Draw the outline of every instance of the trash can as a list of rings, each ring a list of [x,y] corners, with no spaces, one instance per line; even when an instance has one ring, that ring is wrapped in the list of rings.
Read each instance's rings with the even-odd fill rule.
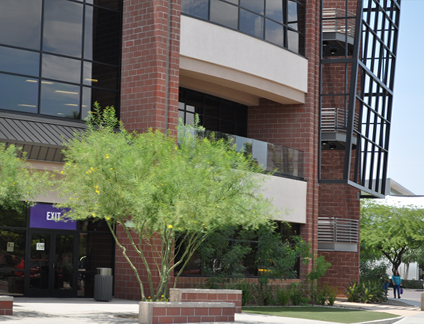
[[[112,268],[97,268],[97,274],[95,275],[94,286],[94,299],[97,301],[111,301],[112,299],[113,278],[112,273]]]

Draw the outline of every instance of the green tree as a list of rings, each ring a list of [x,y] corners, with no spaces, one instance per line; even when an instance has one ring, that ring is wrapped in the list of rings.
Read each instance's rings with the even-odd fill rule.
[[[242,154],[237,153],[229,143],[223,140],[216,141],[205,137],[197,136],[197,129],[180,125],[178,140],[169,134],[149,130],[142,134],[128,133],[116,119],[113,108],[107,107],[100,115],[100,107],[95,104],[95,112],[89,122],[87,132],[77,133],[64,149],[65,159],[59,191],[67,201],[59,206],[72,208],[66,216],[76,220],[90,218],[106,220],[118,246],[134,271],[140,286],[142,300],[146,299],[145,289],[138,272],[127,252],[127,247],[121,243],[115,234],[116,226],[122,226],[132,247],[145,266],[149,279],[148,286],[152,299],[159,299],[162,294],[166,295],[171,273],[180,265],[179,271],[175,273],[175,285],[186,264],[200,244],[212,233],[224,226],[237,225],[246,228],[255,228],[267,222],[274,212],[271,204],[260,194],[265,176],[260,174],[260,169]],[[152,238],[160,238],[160,245],[151,244],[148,252],[144,244],[150,244]],[[153,272],[159,273],[159,282],[156,286],[152,279]],[[149,263],[146,255],[153,256],[154,266]],[[179,242],[174,248],[174,242],[177,237]],[[182,257],[175,260],[177,254]]]
[[[361,248],[367,256],[373,255],[377,259],[381,257],[385,257],[392,264],[393,270],[397,270],[407,254],[420,249],[424,242],[424,210],[415,206],[397,206],[381,204],[368,200],[361,202]]]
[[[5,143],[0,143],[0,207],[19,211],[26,207],[27,203],[34,200],[39,194],[46,192],[51,184],[50,178],[52,174],[36,170],[29,165],[26,161],[26,153],[20,154],[21,148],[18,148],[13,145],[6,147]],[[21,158],[17,157],[21,154]]]

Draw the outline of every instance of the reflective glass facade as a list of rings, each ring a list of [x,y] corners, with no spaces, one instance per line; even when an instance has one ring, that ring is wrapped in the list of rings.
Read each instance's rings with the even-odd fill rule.
[[[195,113],[199,116],[199,124],[210,131],[215,131],[234,135],[247,136],[247,119],[248,107],[244,105],[206,94],[199,92],[183,88],[180,88],[179,93],[179,118],[181,118],[185,124],[193,125]]]
[[[0,14],[0,29],[7,32],[0,33],[0,109],[2,109],[76,119],[85,119],[94,101],[98,101],[103,106],[114,105],[119,111],[121,32],[122,34],[122,0],[82,0],[78,1],[62,0],[2,0]]]
[[[249,35],[269,42],[275,45],[286,48],[298,54],[304,55],[305,13],[304,0],[198,0],[182,0],[182,13],[193,17],[210,21],[229,28],[234,29]]]

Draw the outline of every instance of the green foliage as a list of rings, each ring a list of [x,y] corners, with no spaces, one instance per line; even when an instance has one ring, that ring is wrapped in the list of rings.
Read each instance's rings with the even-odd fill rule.
[[[272,286],[265,284],[264,284],[258,283],[260,284],[255,285],[256,291],[255,290],[257,302],[260,306],[261,305],[267,306],[273,303],[274,303],[274,292]]]
[[[393,269],[397,269],[407,252],[420,249],[424,242],[424,210],[415,206],[396,206],[380,204],[369,200],[362,200],[361,205],[361,249],[365,255],[373,255],[375,260],[383,256],[392,264]]]
[[[291,288],[285,287],[279,287],[281,288],[277,288],[277,298],[279,305],[283,306],[287,305],[290,299],[291,292]]]
[[[58,207],[69,207],[70,211],[67,216],[76,220],[90,218],[105,219],[118,246],[134,271],[140,285],[142,299],[146,299],[143,283],[127,251],[128,247],[121,244],[115,234],[116,226],[122,226],[129,239],[131,246],[146,268],[150,293],[153,299],[158,300],[162,294],[166,295],[171,273],[177,268],[175,286],[179,276],[197,248],[209,235],[226,226],[237,226],[254,229],[268,221],[274,213],[271,203],[263,197],[261,192],[266,176],[243,154],[237,153],[234,147],[224,140],[215,140],[197,136],[197,128],[180,125],[178,139],[168,134],[150,130],[142,134],[128,133],[117,120],[113,108],[107,106],[102,113],[100,107],[96,104],[86,132],[78,134],[65,145],[65,165],[62,172],[64,178],[60,183],[59,194],[67,200]],[[154,234],[161,239],[161,245],[152,245],[149,252],[142,244],[150,244]],[[160,278],[158,285],[153,284],[152,273],[157,271]],[[146,253],[156,261],[156,265],[147,264]],[[177,238],[179,243],[174,248],[174,243]],[[175,261],[175,255],[179,255],[179,259]]]
[[[253,283],[250,283],[244,280],[241,280],[237,282],[230,288],[238,289],[242,290],[242,306],[246,306],[249,302],[252,299],[255,288]]]
[[[402,286],[403,288],[418,289],[423,289],[423,281],[419,280],[403,280],[402,278]]]
[[[293,267],[300,256],[306,254],[310,247],[307,243],[303,242],[299,237],[292,236],[282,240],[280,234],[275,231],[275,222],[271,222],[259,226],[258,230],[243,229],[236,227],[225,227],[211,234],[202,244],[198,250],[198,255],[202,263],[201,267],[203,275],[208,276],[208,287],[212,288],[218,286],[220,282],[231,279],[239,279],[244,277],[246,273],[254,274],[259,268],[260,282],[263,284],[267,284],[269,280],[285,278],[293,278],[297,275],[294,272]],[[289,224],[282,224],[289,227]]]
[[[378,303],[387,300],[386,294],[383,288],[383,284],[382,280],[365,280],[358,284],[355,280],[346,287],[346,296],[348,297],[348,301],[352,302],[371,303]]]
[[[304,305],[308,303],[309,299],[308,298],[304,296],[303,289],[302,285],[298,283],[294,283],[291,285],[290,294],[290,300],[292,305],[296,306],[300,305]]]
[[[349,302],[355,302],[359,300],[359,290],[358,283],[355,281],[351,282],[353,283],[348,283],[350,284],[346,287],[345,288],[347,297]]]
[[[315,257],[313,265],[311,270],[308,274],[304,275],[307,280],[307,281],[312,282],[319,279],[326,274],[327,270],[331,267],[331,263],[330,263],[326,261],[324,256],[320,255],[316,257]]]
[[[376,280],[381,278],[383,274],[385,274],[389,264],[388,262],[375,261],[371,261],[370,260],[363,262],[361,260],[360,267],[360,275],[361,281],[372,280]]]
[[[47,172],[40,172],[31,167],[26,161],[25,153],[19,158],[21,148],[18,148],[13,145],[6,147],[5,143],[0,143],[0,206],[4,209],[12,209],[18,211],[22,211],[28,205],[21,202],[28,202],[35,199],[40,194],[47,192],[51,185],[51,175]]]
[[[329,306],[333,306],[335,301],[336,301],[337,295],[337,291],[338,293],[337,287],[328,287],[327,290],[327,294],[328,294],[327,298],[328,300],[328,304]]]

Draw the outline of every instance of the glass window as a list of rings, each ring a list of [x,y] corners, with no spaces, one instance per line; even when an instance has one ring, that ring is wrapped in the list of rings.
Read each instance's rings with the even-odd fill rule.
[[[200,93],[192,91],[187,91],[186,94],[186,110],[190,111],[194,111],[195,108],[195,112],[201,114],[203,113],[203,108],[202,110],[203,104],[203,97]]]
[[[256,37],[259,38],[263,38],[263,18],[260,16],[252,13],[243,9],[240,9],[240,25],[239,29],[243,32]]]
[[[90,111],[95,101],[99,102],[101,107],[112,106],[117,110],[119,109],[119,96],[118,92],[106,91],[92,88],[84,87],[83,91],[82,114],[82,119],[88,116],[88,111]]]
[[[299,34],[296,32],[288,30],[287,32],[288,42],[288,49],[292,51],[297,52],[299,51]]]
[[[80,87],[78,86],[55,82],[42,81],[41,92],[40,113],[43,114],[74,119],[80,119],[80,105],[79,101],[80,95]]]
[[[33,113],[37,113],[38,109],[38,86],[39,88],[38,80],[30,78],[10,75],[0,73],[0,108],[10,110]]]
[[[220,101],[219,103],[219,98],[206,95],[205,94],[204,101],[204,110],[203,114],[210,117],[219,118],[220,116],[220,111],[219,107]]]
[[[1,0],[0,21],[0,43],[32,49],[40,49],[41,23],[42,0]]]
[[[0,71],[13,73],[24,74],[38,77],[39,73],[39,53],[16,49],[4,47],[0,46]]]
[[[288,1],[288,23],[293,22],[297,22],[298,20],[298,5],[296,2],[292,1]]]
[[[283,1],[281,0],[266,0],[266,16],[278,22],[283,23]]]
[[[272,21],[268,19],[266,19],[266,23],[265,28],[266,28],[265,33],[265,39],[268,41],[280,46],[284,46],[284,28],[283,26]]]
[[[211,0],[210,6],[211,10],[210,15],[210,20],[213,22],[235,29],[237,29],[238,25],[238,7],[222,2],[218,0]]]
[[[86,3],[93,4],[97,6],[108,8],[114,10],[121,10],[122,2],[122,0],[86,0]]]
[[[264,38],[275,45],[282,47],[288,47],[286,31],[287,27],[298,32],[298,45],[291,43],[291,50],[304,55],[305,10],[301,0],[209,0],[210,11],[209,14],[209,21],[240,31],[260,39]],[[206,0],[182,0],[183,9],[182,13],[186,13],[203,19],[207,19],[207,11]],[[197,12],[201,5],[204,2],[204,8],[201,13]]]
[[[26,235],[26,230],[6,229],[0,229],[0,268],[15,269],[24,270],[25,249]]]
[[[43,50],[46,51],[76,57],[81,57],[82,45],[82,27],[83,5],[78,3],[61,0],[45,0],[44,7],[44,21],[43,44]]]
[[[88,6],[86,6],[85,19],[84,59],[91,60],[118,66],[120,61],[121,39],[121,22],[120,13],[105,9]]]
[[[209,15],[209,0],[182,0],[181,5],[181,10],[183,13],[207,20]]]
[[[240,0],[240,5],[245,8],[260,14],[264,14],[264,0]]]
[[[20,295],[22,296],[24,291],[24,271],[22,270],[6,271],[1,271],[0,269],[0,285],[2,288],[0,291],[2,295],[6,295],[11,294],[15,296]]]
[[[101,88],[104,88],[112,90],[119,90],[119,72],[118,68],[113,67],[96,63],[84,62],[83,83],[88,86],[93,86]]]
[[[26,219],[27,213],[27,209],[23,202],[22,204],[22,208],[18,211],[7,209],[0,208],[0,228],[1,226],[6,227],[4,226],[11,227],[26,227],[27,224]]]
[[[70,82],[76,83],[80,83],[81,79],[81,60],[70,59],[61,57],[55,55],[43,54],[42,61],[42,77],[52,79]]]

